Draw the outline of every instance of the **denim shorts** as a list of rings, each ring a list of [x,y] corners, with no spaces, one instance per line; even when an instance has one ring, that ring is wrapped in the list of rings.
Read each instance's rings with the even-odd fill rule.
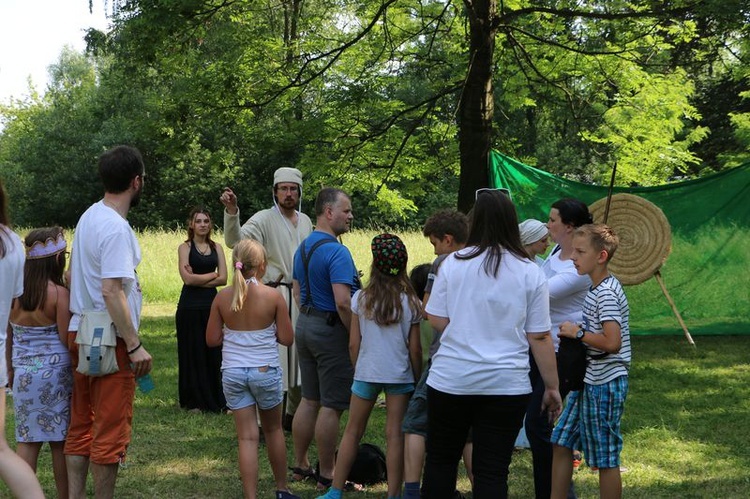
[[[366,400],[376,400],[380,392],[393,395],[406,394],[411,394],[414,390],[414,383],[377,383],[355,380],[354,379],[351,389],[352,394]]]
[[[427,412],[427,387],[426,382],[429,372],[429,365],[424,371],[408,404],[402,425],[402,429],[404,433],[420,435],[426,438],[427,434],[428,421]]]
[[[232,410],[239,410],[257,404],[260,410],[269,410],[280,404],[283,398],[282,381],[282,371],[280,367],[265,367],[247,367],[227,368],[222,371],[222,379],[223,389],[228,408]]]

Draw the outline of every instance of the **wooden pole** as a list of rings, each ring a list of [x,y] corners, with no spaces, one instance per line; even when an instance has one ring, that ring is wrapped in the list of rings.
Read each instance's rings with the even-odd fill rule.
[[[617,162],[614,162],[613,168],[607,194],[604,218],[602,222],[606,224],[607,222],[610,209],[611,201],[615,179],[617,166]]]
[[[657,270],[654,275],[654,276],[659,284],[663,293],[667,299],[670,306],[677,319],[683,330],[689,344],[695,347],[695,343],[673,300],[668,292],[661,275],[660,270]]]

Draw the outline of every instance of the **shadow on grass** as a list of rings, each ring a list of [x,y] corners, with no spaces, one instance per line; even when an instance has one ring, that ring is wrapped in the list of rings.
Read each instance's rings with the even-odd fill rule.
[[[626,448],[630,445],[632,452],[628,454],[636,466],[656,469],[667,482],[655,487],[645,487],[637,497],[706,497],[721,489],[725,497],[749,497],[750,485],[746,470],[750,468],[750,433],[747,422],[750,417],[750,338],[743,336],[703,337],[695,349],[682,339],[671,337],[634,338],[630,388],[623,421],[623,431]],[[727,490],[743,490],[741,495],[726,494]],[[711,485],[714,481],[723,483],[719,489]],[[679,470],[679,476],[671,476],[674,470]],[[634,496],[629,486],[627,496]]]
[[[691,336],[714,336],[737,335],[750,335],[750,323],[746,317],[739,317],[735,320],[728,320],[720,321],[712,320],[708,321],[704,320],[685,321]],[[677,322],[676,318],[661,320],[656,323],[654,322],[635,325],[630,329],[633,336],[684,336],[684,332]]]

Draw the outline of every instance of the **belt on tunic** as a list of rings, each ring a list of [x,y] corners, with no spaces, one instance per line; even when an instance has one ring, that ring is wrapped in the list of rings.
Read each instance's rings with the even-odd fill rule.
[[[273,282],[269,282],[263,283],[267,286],[274,288],[276,288],[280,286],[287,287],[287,288],[292,289],[292,285],[291,283],[281,282],[271,281]]]

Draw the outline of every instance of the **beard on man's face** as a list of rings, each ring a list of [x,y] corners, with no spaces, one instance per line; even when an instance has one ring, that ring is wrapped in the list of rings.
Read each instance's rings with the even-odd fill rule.
[[[142,189],[139,189],[131,199],[130,202],[130,208],[132,208],[136,207],[140,203],[141,197]]]
[[[293,209],[297,207],[297,199],[293,196],[288,196],[285,195],[281,196],[277,196],[277,204],[281,207],[287,209]]]

